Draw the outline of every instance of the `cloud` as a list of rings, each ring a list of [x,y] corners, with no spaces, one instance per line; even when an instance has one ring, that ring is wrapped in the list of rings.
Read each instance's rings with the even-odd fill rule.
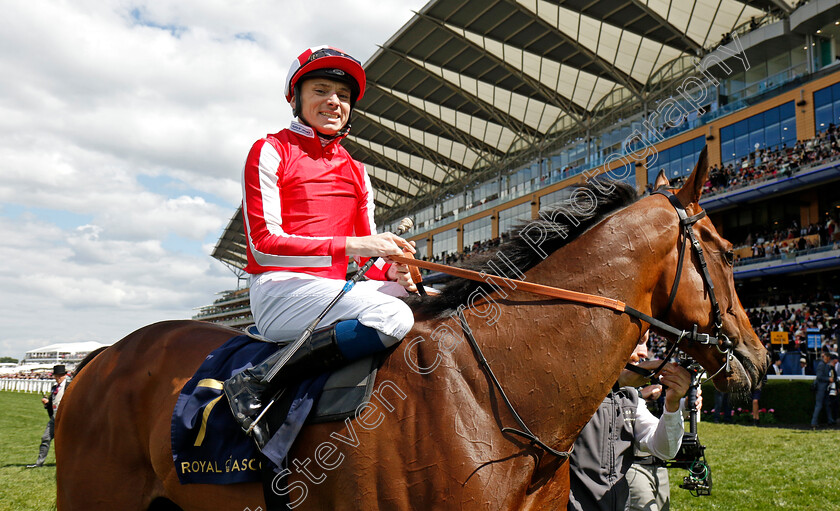
[[[82,340],[113,341],[153,321],[191,317],[195,308],[211,302],[217,292],[237,286],[234,275],[208,255],[240,201],[239,173],[252,141],[287,126],[292,114],[281,93],[289,63],[306,47],[324,44],[339,46],[365,61],[425,2],[389,0],[278,2],[79,0],[12,0],[4,3],[0,24],[0,175],[0,290],[0,355],[21,357],[26,350],[49,343]]]

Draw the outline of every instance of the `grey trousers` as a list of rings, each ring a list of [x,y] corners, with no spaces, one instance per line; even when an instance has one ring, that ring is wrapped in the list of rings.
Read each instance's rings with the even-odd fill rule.
[[[43,465],[47,457],[52,439],[54,438],[54,418],[50,418],[41,439],[38,458],[36,462],[37,465]]]
[[[627,510],[635,511],[666,511],[670,509],[670,486],[667,469],[663,467],[634,463],[627,474],[627,479],[630,489],[630,497]]]

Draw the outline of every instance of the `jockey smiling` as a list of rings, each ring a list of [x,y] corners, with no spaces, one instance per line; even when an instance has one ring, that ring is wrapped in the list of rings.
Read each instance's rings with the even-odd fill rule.
[[[359,61],[337,49],[325,46],[306,50],[293,62],[285,84],[285,95],[297,118],[289,128],[256,141],[249,153],[243,172],[243,212],[247,241],[247,272],[251,274],[250,297],[252,311],[258,331],[272,341],[298,337],[306,327],[344,287],[349,256],[363,264],[367,258],[415,253],[411,243],[392,233],[375,234],[373,193],[365,167],[351,157],[339,143],[349,131],[352,108],[365,93],[365,73]],[[280,350],[260,363],[233,376],[224,383],[224,390],[237,421],[262,447],[268,439],[266,429],[253,423],[268,398],[283,385],[329,371],[398,343],[413,327],[413,312],[398,297],[417,290],[405,265],[388,264],[380,258],[367,274],[370,280],[359,282],[327,313],[323,324],[332,325],[316,330],[274,378],[267,380],[266,375],[280,357]]]

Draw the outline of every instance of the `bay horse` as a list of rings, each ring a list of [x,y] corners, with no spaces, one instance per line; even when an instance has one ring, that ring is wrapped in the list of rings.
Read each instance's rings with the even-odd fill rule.
[[[515,423],[488,374],[482,371],[451,312],[455,304],[469,302],[463,312],[470,329],[524,424],[551,449],[566,452],[612,386],[649,323],[602,307],[565,302],[514,289],[464,281],[450,284],[441,296],[415,300],[416,326],[379,369],[378,382],[388,382],[391,394],[353,420],[305,426],[288,457],[292,475],[276,489],[286,493],[296,508],[310,510],[430,509],[505,510],[565,509],[569,491],[568,462],[501,428]],[[720,308],[720,332],[733,342],[729,358],[718,347],[680,340],[680,347],[707,369],[718,390],[743,394],[757,387],[768,365],[767,354],[755,334],[734,290],[731,244],[721,237],[707,216],[690,226],[705,254],[710,282],[703,277],[697,253],[680,241],[679,217],[665,196],[653,194],[640,199],[629,185],[588,184],[578,196],[594,197],[596,203],[556,212],[540,221],[542,231],[524,228],[482,262],[485,271],[513,265],[531,282],[622,300],[644,313],[682,329],[714,330],[710,283]],[[200,511],[265,509],[261,486],[256,482],[227,485],[178,484],[170,443],[170,419],[179,392],[209,352],[240,331],[194,321],[168,321],[141,328],[100,353],[81,370],[65,394],[56,423],[57,505],[59,511],[178,509]],[[691,175],[675,195],[690,216],[702,213],[698,203],[708,170],[705,149]],[[668,300],[680,266],[678,293]],[[681,250],[687,264],[679,265]]]

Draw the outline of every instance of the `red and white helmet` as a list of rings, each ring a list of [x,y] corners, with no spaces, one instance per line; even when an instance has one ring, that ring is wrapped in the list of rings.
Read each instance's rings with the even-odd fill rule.
[[[324,76],[340,81],[351,82],[349,78],[357,84],[358,91],[353,91],[355,96],[352,100],[353,104],[364,96],[366,82],[365,73],[360,62],[351,56],[339,49],[327,46],[322,46],[307,49],[292,63],[286,80],[284,93],[287,101],[291,103],[293,95],[295,95],[295,88],[301,77],[313,71],[320,70],[325,70]]]

